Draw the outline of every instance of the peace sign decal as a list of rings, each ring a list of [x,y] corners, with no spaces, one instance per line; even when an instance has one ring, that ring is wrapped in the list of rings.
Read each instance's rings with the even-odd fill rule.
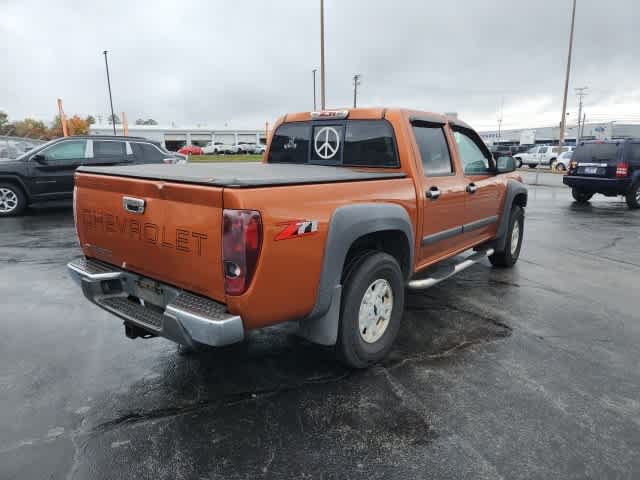
[[[314,140],[314,150],[319,157],[325,160],[330,159],[336,155],[339,149],[340,143],[339,133],[335,128],[329,127],[322,127],[317,133]]]

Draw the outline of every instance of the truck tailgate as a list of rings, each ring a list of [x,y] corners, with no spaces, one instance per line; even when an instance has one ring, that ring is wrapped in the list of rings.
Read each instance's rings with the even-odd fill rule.
[[[221,301],[225,299],[221,254],[222,204],[222,187],[207,186],[85,173],[76,173],[75,206],[77,230],[81,246],[85,255],[184,289]],[[132,212],[138,204],[141,208],[139,213]]]

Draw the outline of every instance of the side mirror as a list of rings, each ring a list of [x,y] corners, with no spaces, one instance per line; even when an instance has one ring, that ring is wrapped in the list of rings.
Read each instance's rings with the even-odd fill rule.
[[[45,156],[42,154],[37,154],[30,158],[32,160],[42,165],[44,165],[48,164],[48,163]]]
[[[507,173],[512,172],[516,170],[516,166],[515,159],[511,156],[500,156],[497,161],[497,169],[498,173]]]

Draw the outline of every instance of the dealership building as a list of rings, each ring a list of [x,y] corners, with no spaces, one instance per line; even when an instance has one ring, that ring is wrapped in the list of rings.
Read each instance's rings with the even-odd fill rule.
[[[559,140],[559,127],[542,127],[541,128],[504,130],[480,131],[479,134],[488,145],[498,144],[503,145],[524,145],[547,144],[557,144]],[[604,123],[586,123],[580,136],[581,140],[603,140],[633,138],[640,138],[640,124],[629,124],[614,122]],[[578,131],[577,126],[567,126],[565,134],[565,142],[569,144],[575,144]]]
[[[128,135],[143,137],[163,143],[168,150],[175,151],[186,145],[193,145],[204,146],[210,142],[220,142],[226,145],[232,145],[240,142],[266,144],[265,130],[216,129],[204,127],[179,127],[155,125],[130,125],[128,129]],[[113,135],[113,125],[95,125],[90,126],[90,135]],[[122,125],[116,125],[116,132],[119,136],[124,134]]]

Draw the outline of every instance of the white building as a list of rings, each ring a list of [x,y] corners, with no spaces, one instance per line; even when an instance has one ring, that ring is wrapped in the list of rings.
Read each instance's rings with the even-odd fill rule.
[[[138,136],[162,142],[168,150],[176,151],[183,146],[188,145],[204,146],[210,142],[220,142],[231,145],[241,142],[265,144],[266,140],[265,130],[216,129],[205,127],[179,127],[155,125],[129,125],[128,136]],[[113,126],[104,124],[90,126],[90,135],[113,135]],[[122,125],[116,125],[116,135],[124,134]]]
[[[485,131],[477,132],[487,144],[523,145],[546,144],[557,144],[559,140],[559,127],[538,127],[540,128],[517,129]],[[602,140],[632,138],[640,138],[640,124],[626,124],[615,122],[605,122],[601,123],[586,123],[580,136],[581,140]],[[576,125],[568,125],[565,134],[565,141],[570,144],[575,143],[578,132]]]

